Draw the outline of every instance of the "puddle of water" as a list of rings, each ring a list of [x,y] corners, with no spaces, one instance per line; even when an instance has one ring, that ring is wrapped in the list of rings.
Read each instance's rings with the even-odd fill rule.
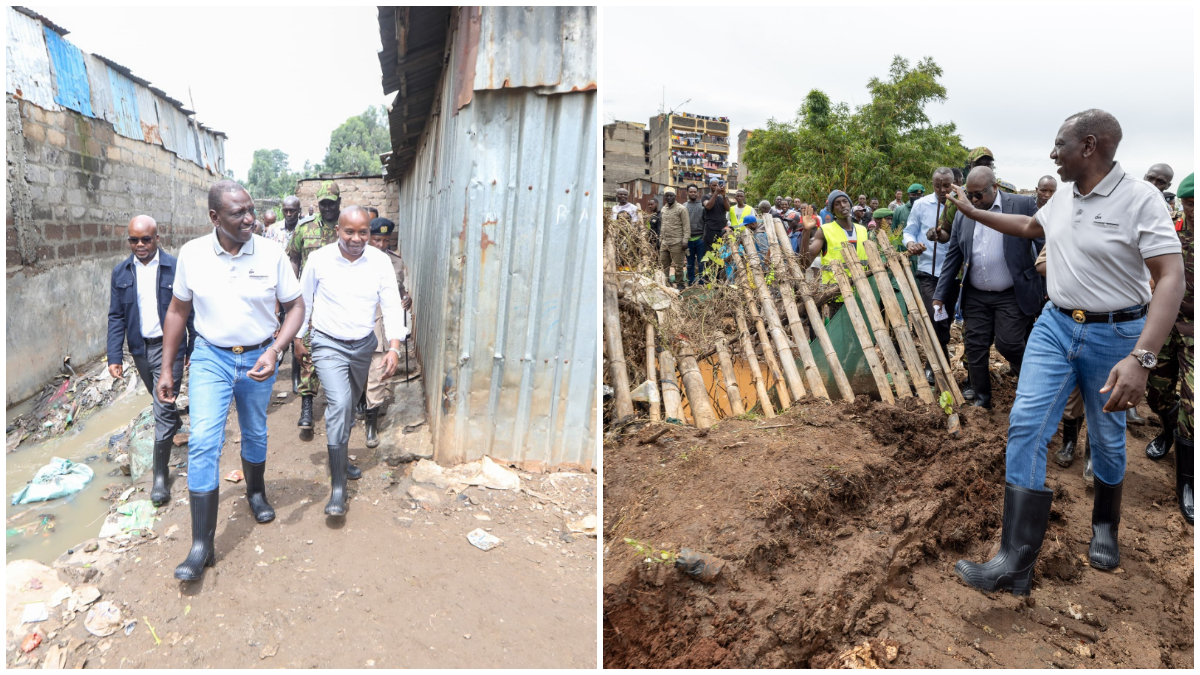
[[[31,534],[6,534],[6,560],[32,559],[49,565],[68,548],[96,536],[109,509],[110,503],[102,498],[108,485],[115,483],[130,485],[130,478],[122,475],[107,476],[117,465],[101,458],[88,462],[87,457],[103,453],[112,434],[125,428],[129,422],[151,403],[150,394],[144,392],[119,399],[84,418],[79,428],[62,436],[37,443],[24,443],[6,457],[6,531],[38,521],[44,516],[54,515],[54,527],[52,531],[39,530]],[[11,505],[11,499],[53,456],[87,464],[95,473],[93,480],[81,491],[66,498],[15,506]],[[32,405],[21,404],[5,411],[9,423]]]

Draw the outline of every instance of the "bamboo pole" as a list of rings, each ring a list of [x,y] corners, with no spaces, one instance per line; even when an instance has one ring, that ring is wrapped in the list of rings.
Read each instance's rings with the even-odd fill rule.
[[[731,255],[734,265],[737,283],[743,293],[744,299],[756,328],[759,342],[762,346],[763,356],[767,364],[769,372],[778,385],[776,389],[782,409],[791,407],[792,399],[787,389],[779,362],[776,357],[752,291],[753,281],[746,273],[743,260],[737,250],[737,244],[730,235],[726,240],[727,244],[731,249]]]
[[[889,381],[877,354],[872,336],[854,298],[854,290],[841,262],[835,260],[830,262],[831,271],[845,301],[844,309],[848,314],[857,335],[865,357],[876,383],[877,388],[883,401],[890,404],[894,404],[896,400],[892,392],[892,386]]]
[[[679,370],[695,426],[700,429],[707,429],[717,422],[696,359],[695,354],[688,342],[682,340],[680,344]]]
[[[789,244],[784,250],[783,257],[790,269],[796,286],[799,290],[812,330],[820,345],[840,394],[844,400],[853,401],[855,396],[832,342],[825,327],[823,318],[805,283],[805,277],[794,251]],[[786,238],[782,223],[768,215],[777,232],[777,240]],[[793,320],[789,314],[789,321]]]
[[[877,346],[879,347],[896,388],[898,401],[912,394],[911,386],[905,371],[904,366],[891,340],[891,336],[879,306],[875,299],[868,280],[857,257],[856,248],[852,245],[843,248],[843,258],[858,291],[858,296],[866,312],[867,318],[875,336]]]
[[[651,385],[652,390],[649,394],[650,421],[658,421],[662,419],[656,368],[656,351],[655,328],[652,322],[646,321],[646,364],[647,380]]]
[[[609,355],[609,363],[613,385],[617,420],[635,414],[630,391],[630,386],[621,334],[616,279],[616,257],[615,246],[611,237],[605,237],[604,245],[605,259],[603,310],[604,329]]]
[[[947,357],[939,342],[930,316],[920,294],[920,288],[915,278],[908,260],[900,253],[894,252],[892,256],[897,266],[902,269],[905,278],[915,299],[914,304],[918,306],[919,313],[939,362],[945,372],[950,389],[956,405],[961,406],[965,401],[955,379]]]
[[[923,349],[930,355],[934,340],[923,330],[916,330],[916,326],[921,326],[921,320],[917,312],[909,311],[909,320],[915,332],[920,335]],[[956,438],[961,434],[961,421],[958,413],[952,411],[947,418],[947,429],[950,436]],[[948,376],[940,370],[940,365],[935,357],[931,362],[931,366],[934,370],[935,380],[939,387],[939,391],[949,391],[947,382]],[[939,396],[938,404],[941,405]]]
[[[684,420],[684,415],[681,392],[676,374],[676,362],[673,353],[665,347],[659,352],[660,380],[662,390],[665,416],[670,419]]]
[[[941,350],[934,350],[932,345],[936,343],[936,336],[926,329],[921,310],[918,305],[921,301],[909,285],[901,263],[894,250],[889,247],[884,250],[885,261],[896,279],[905,302],[909,309],[909,318],[912,331],[925,353],[935,378],[939,391],[949,391],[954,394],[949,382],[952,377],[943,364],[943,358],[937,358]],[[963,404],[955,397],[955,405]]]
[[[808,395],[796,365],[796,359],[793,355],[789,341],[784,331],[769,288],[765,282],[756,246],[752,236],[748,231],[743,231],[743,244],[746,249],[750,272],[753,276],[758,290],[762,311],[765,316],[769,331],[777,350],[785,378],[795,401]]]
[[[805,369],[808,385],[815,396],[829,400],[830,398],[812,352],[808,337],[804,329],[795,299],[793,286],[789,283],[779,283],[781,300],[791,329],[792,337]],[[779,237],[776,228],[778,221],[768,214],[764,214],[764,224],[772,256],[778,262],[776,267],[783,268],[786,264]],[[791,250],[790,242],[786,249]]]
[[[730,404],[730,411],[736,416],[745,414],[745,409],[735,375],[731,356],[729,352],[726,339],[723,333],[718,333],[715,339],[715,345],[728,399]]]
[[[741,308],[736,308],[736,318],[739,334],[739,340],[743,349],[743,353],[750,367],[752,380],[760,404],[767,418],[775,418],[775,413],[767,391],[763,377],[754,349],[744,314]]]
[[[924,366],[916,349],[913,337],[907,325],[895,294],[888,271],[883,262],[875,242],[868,241],[863,244],[868,257],[868,265],[879,289],[880,298],[897,341],[900,346],[900,353],[911,377],[912,382],[920,399],[928,403],[935,402],[935,397],[924,375]]]

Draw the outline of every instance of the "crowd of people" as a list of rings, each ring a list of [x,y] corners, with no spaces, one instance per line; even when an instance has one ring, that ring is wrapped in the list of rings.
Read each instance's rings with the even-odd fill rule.
[[[192,548],[174,572],[180,580],[197,580],[216,559],[214,540],[219,499],[218,468],[230,405],[236,406],[241,435],[240,450],[248,509],[259,524],[275,520],[266,489],[267,415],[278,365],[289,348],[293,351],[293,387],[302,394],[301,439],[312,440],[312,401],[322,383],[326,392],[325,417],[331,491],[325,514],[343,518],[347,511],[346,480],[360,478],[362,472],[348,462],[348,442],[357,404],[365,418],[367,447],[378,446],[376,425],[388,382],[406,356],[411,301],[405,286],[405,268],[399,254],[387,248],[396,225],[372,208],[342,206],[337,182],[323,180],[316,196],[319,213],[301,221],[299,199],[292,195],[282,200],[283,221],[274,224],[269,211],[259,221],[251,195],[235,181],[221,180],[208,190],[210,233],[186,243],[175,256],[160,248],[157,223],[148,215],[136,215],[126,227],[131,254],[113,269],[106,359],[112,376],[120,377],[126,344],[141,378],[152,394],[156,422],[151,500],[157,507],[170,499],[169,460],[174,436],[182,424],[175,404],[185,372],[189,380],[188,498],[192,525]]]
[[[942,350],[948,349],[953,321],[960,320],[968,375],[962,393],[975,407],[992,408],[991,346],[1006,359],[1017,382],[1006,453],[1005,515],[1000,554],[984,565],[961,561],[955,569],[966,583],[985,590],[1003,589],[1026,595],[1054,494],[1044,489],[1048,446],[1062,422],[1062,445],[1052,460],[1065,467],[1075,460],[1081,421],[1086,416],[1089,432],[1083,446],[1083,481],[1095,494],[1089,562],[1096,569],[1115,569],[1119,561],[1117,537],[1126,459],[1126,423],[1145,423],[1135,408],[1144,395],[1163,426],[1144,451],[1154,461],[1175,450],[1176,495],[1183,518],[1193,523],[1193,328],[1194,174],[1181,181],[1177,195],[1169,192],[1175,174],[1167,164],[1154,164],[1139,181],[1114,159],[1122,134],[1116,118],[1101,110],[1088,110],[1068,118],[1060,127],[1050,155],[1059,176],[1042,176],[1033,195],[1023,195],[996,175],[994,153],[984,146],[970,150],[966,167],[938,167],[930,173],[931,193],[919,182],[897,191],[886,208],[866,194],[831,190],[821,205],[782,195],[751,208],[740,189],[729,202],[723,181],[712,179],[704,195],[691,183],[682,204],[671,186],[642,213],[620,192],[612,215],[645,224],[660,253],[661,268],[680,290],[705,278],[705,253],[720,249],[722,233],[743,226],[757,235],[765,215],[783,221],[793,248],[825,284],[834,282],[827,264],[842,259],[843,244],[854,241],[860,261],[868,259],[862,243],[869,240],[907,252]],[[768,261],[764,235],[760,255]],[[1059,179],[1072,185],[1060,192]]]

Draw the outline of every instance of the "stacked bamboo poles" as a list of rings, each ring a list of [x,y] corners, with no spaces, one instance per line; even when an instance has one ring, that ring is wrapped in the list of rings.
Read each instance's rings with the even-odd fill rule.
[[[716,418],[698,366],[695,354],[689,342],[681,340],[680,345],[679,364],[679,370],[695,426],[700,429],[707,429],[716,423]]]
[[[892,392],[892,387],[877,354],[871,332],[868,328],[856,302],[854,300],[854,292],[841,261],[832,260],[829,266],[845,300],[844,309],[848,314],[857,336],[883,402],[894,404],[897,399]],[[908,395],[907,389],[901,392],[897,386],[897,392],[901,398]],[[885,341],[890,347],[890,340]]]
[[[781,367],[771,346],[767,331],[754,298],[749,277],[745,270],[743,261],[737,250],[737,243],[731,235],[725,238],[726,245],[730,247],[737,283],[743,294],[744,301],[750,312],[751,318],[754,322],[767,366],[772,377],[780,386],[775,387],[777,392],[782,410],[791,407],[792,398],[785,383]],[[744,315],[740,321],[744,323]],[[742,314],[739,307],[738,314]]]
[[[741,398],[740,390],[734,373],[732,360],[725,335],[718,332],[715,338],[715,345],[724,382],[727,396],[732,414],[736,416],[745,414],[745,408]]]
[[[650,383],[652,390],[649,394],[650,421],[661,421],[661,402],[659,396],[658,381],[656,371],[656,350],[655,329],[654,322],[646,321],[646,363],[647,381]]]
[[[754,387],[760,404],[766,417],[771,418],[775,417],[775,413],[767,391],[761,370],[755,352],[746,321],[744,313],[739,306],[735,311],[740,343],[746,360],[749,366]]]
[[[605,271],[603,285],[603,321],[614,392],[616,416],[620,419],[633,415],[634,411],[621,333],[616,278],[616,249],[611,236],[604,236]]]
[[[903,364],[890,338],[890,332],[883,318],[881,310],[875,299],[868,280],[862,269],[855,246],[848,241],[849,246],[843,246],[843,258],[847,261],[845,265],[853,281],[875,339],[896,389],[897,401],[912,395],[911,386]],[[849,296],[842,295],[848,300]]]
[[[868,257],[868,265],[876,282],[881,301],[901,352],[902,357],[920,399],[927,403],[935,402],[935,397],[925,378],[923,365],[915,346],[913,336],[908,327],[896,297],[887,269],[884,265],[876,243],[868,240],[863,245]]]
[[[793,340],[805,369],[805,373],[809,387],[815,396],[829,400],[829,396],[811,350],[808,337],[804,330],[795,299],[792,283],[782,282],[779,286],[781,300],[791,329]],[[779,266],[783,266],[783,255],[779,236],[776,230],[777,221],[768,214],[764,214],[761,226],[765,229],[772,258]],[[790,253],[791,248],[790,243],[787,247]]]
[[[681,391],[676,376],[676,361],[670,349],[664,348],[658,354],[661,377],[661,382],[665,416],[670,419],[684,420]]]
[[[920,290],[907,259],[898,252],[890,251],[888,255],[888,263],[897,279],[902,280],[900,285],[903,292],[906,282],[913,299],[909,306],[917,306],[917,314],[913,322],[921,325],[930,345],[926,352],[933,369],[941,369],[945,376],[947,386],[953,397],[956,405],[961,406],[965,401],[954,377],[945,354],[936,336],[936,332],[920,294]],[[906,302],[909,302],[909,295],[905,295]],[[936,359],[932,354],[936,354]]]
[[[741,260],[736,247],[736,242],[730,241],[731,251],[737,269],[742,270],[744,261],[748,264],[743,274],[753,278],[755,289],[758,293],[761,306],[761,312],[765,317],[768,328],[768,334],[772,339],[782,370],[785,382],[790,391],[793,400],[797,400],[807,395],[802,379],[795,365],[796,360],[792,353],[791,349],[769,289],[766,285],[763,278],[756,246],[749,231],[743,231],[742,242],[746,252],[746,261]],[[773,343],[764,343],[764,353]]]
[[[785,246],[779,242],[789,240],[781,222],[767,214],[766,219],[776,232],[774,254],[785,261],[790,271],[795,289],[799,290],[809,321],[821,347],[840,395],[844,400],[853,401],[855,396],[825,326],[821,314],[804,281],[804,273],[790,244]],[[785,299],[785,309],[788,309],[789,293],[785,292],[781,283],[781,294]],[[789,323],[799,324],[799,317],[793,317],[789,310]],[[802,332],[793,327],[793,334],[799,343]],[[825,392],[822,382],[821,390],[813,387],[815,392]],[[819,395],[829,398],[827,392]],[[820,379],[819,371],[815,376]],[[808,370],[808,361],[804,361]],[[811,358],[811,348],[808,352]]]

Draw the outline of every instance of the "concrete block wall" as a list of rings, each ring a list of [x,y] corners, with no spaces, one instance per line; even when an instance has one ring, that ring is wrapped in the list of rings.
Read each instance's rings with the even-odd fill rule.
[[[162,246],[174,254],[184,242],[211,231],[207,216],[207,190],[219,177],[159,146],[119,136],[109,123],[68,111],[48,111],[8,95],[6,101],[7,174],[6,179],[6,407],[33,395],[60,370],[67,355],[76,367],[104,355],[111,268],[130,253],[124,229],[134,214],[149,214],[158,222]]]
[[[300,200],[303,214],[308,214],[310,205],[314,213],[318,213],[315,196],[321,182],[325,180],[332,180],[336,182],[340,191],[342,209],[350,206],[373,207],[379,210],[380,216],[398,223],[399,199],[399,187],[397,182],[386,182],[382,176],[353,176],[337,178],[317,178],[303,179],[297,182],[296,195]],[[393,235],[391,246],[396,251],[398,238],[398,232]]]

